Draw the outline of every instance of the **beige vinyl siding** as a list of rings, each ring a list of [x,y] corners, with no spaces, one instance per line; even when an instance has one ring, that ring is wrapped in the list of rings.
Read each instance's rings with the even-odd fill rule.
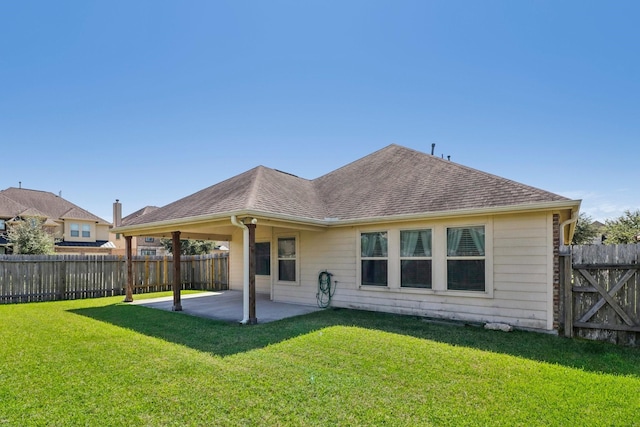
[[[243,291],[243,232],[240,228],[236,228],[232,233],[229,243],[229,279],[228,277],[229,285],[229,289]]]
[[[348,278],[339,281],[332,303],[335,306],[476,322],[502,322],[523,328],[550,329],[549,320],[551,315],[548,302],[550,296],[548,290],[551,279],[548,253],[552,252],[551,241],[552,231],[548,223],[549,213],[470,218],[463,220],[415,222],[374,227],[394,232],[403,228],[426,227],[434,229],[433,256],[434,281],[432,290],[399,288],[396,277],[392,277],[399,270],[394,264],[390,242],[389,273],[389,287],[377,289],[358,286],[357,277],[358,266],[356,242],[360,233],[351,229],[343,231],[341,241],[348,241],[351,234],[352,250],[350,261],[353,266]],[[446,290],[445,258],[443,254],[446,249],[443,241],[446,227],[468,224],[484,224],[486,228],[486,266],[489,276],[486,293],[459,292]],[[334,233],[326,233],[325,245],[331,245],[336,238]],[[347,271],[349,266],[344,266],[342,270]]]
[[[326,270],[333,274],[332,279],[339,282],[346,281],[354,282],[355,272],[355,243],[350,232],[346,235],[342,229],[335,229],[322,232],[303,231],[299,233],[299,247],[300,283],[295,285],[282,284],[274,283],[273,300],[308,305],[317,305],[316,297],[319,272]],[[275,236],[284,230],[274,230]]]
[[[316,304],[318,274],[325,269],[333,274],[332,279],[338,283],[332,301],[332,306],[474,322],[503,322],[522,328],[552,330],[552,279],[553,275],[552,216],[551,212],[505,215],[449,220],[414,221],[405,223],[381,224],[371,227],[347,227],[330,229],[323,232],[299,231],[296,235],[298,239],[299,282],[292,284],[276,283],[275,278],[277,266],[275,255],[277,236],[293,231],[258,226],[257,236],[271,235],[272,249],[272,297],[274,301],[311,305]],[[453,291],[446,290],[446,227],[484,224],[487,274],[485,292]],[[393,233],[412,228],[433,228],[433,289],[401,288],[399,284],[399,256],[391,252],[398,251],[398,245],[391,242]],[[388,230],[390,235],[389,254],[389,287],[359,286],[359,233],[371,230]],[[242,290],[242,233],[240,229],[232,235],[230,259],[230,285],[232,289]]]
[[[553,313],[549,309],[549,300],[553,298],[549,290],[552,285],[552,257],[548,256],[553,253],[552,240],[553,235],[551,213],[542,213],[502,217],[495,221],[494,232],[494,248],[495,300],[501,306],[506,306],[518,308],[522,313],[502,314],[504,322],[517,326],[541,329],[551,329]]]

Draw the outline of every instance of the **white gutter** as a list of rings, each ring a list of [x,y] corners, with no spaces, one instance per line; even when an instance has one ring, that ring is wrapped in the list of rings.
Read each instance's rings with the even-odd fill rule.
[[[327,218],[323,219],[308,218],[270,212],[253,210],[240,210],[232,212],[224,212],[208,215],[173,219],[138,225],[132,225],[116,227],[110,230],[113,233],[127,234],[131,231],[135,231],[136,235],[153,234],[154,230],[174,227],[178,225],[182,226],[186,224],[193,225],[215,221],[224,220],[231,215],[235,216],[262,217],[268,220],[279,220],[298,224],[322,227],[343,226],[348,226],[384,222],[397,222],[424,219],[446,218],[507,213],[520,212],[528,212],[568,208],[576,209],[581,205],[581,200],[562,200],[558,201],[516,205],[511,205],[488,208],[478,208],[422,213],[403,214],[390,216],[371,217],[348,219]]]
[[[247,324],[249,320],[249,231],[248,227],[241,222],[237,221],[236,215],[231,215],[231,223],[243,230],[243,319],[239,322],[242,324]]]
[[[578,210],[572,212],[572,217],[567,220],[561,223],[560,226],[560,234],[562,237],[563,244],[565,241],[565,237],[564,230],[566,226],[572,223],[577,221],[579,216],[578,211]],[[569,244],[571,243],[570,241]]]

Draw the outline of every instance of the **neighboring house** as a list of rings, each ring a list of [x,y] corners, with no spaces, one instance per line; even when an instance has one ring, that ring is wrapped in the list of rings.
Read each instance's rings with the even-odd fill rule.
[[[11,224],[29,217],[34,217],[44,221],[44,226],[55,238],[55,252],[67,254],[110,254],[113,247],[108,238],[110,224],[97,216],[51,192],[42,191],[11,187],[0,192],[0,253],[13,253],[12,246],[6,239],[6,233]]]
[[[132,240],[132,254],[140,256],[160,256],[167,255],[168,252],[159,237],[145,236],[138,236]],[[158,209],[156,206],[147,206],[122,218],[122,206],[118,199],[113,206],[114,215],[113,219],[115,226],[126,225],[134,219]],[[125,242],[120,233],[110,233],[110,241],[114,243],[115,247],[114,254],[119,255],[126,255],[125,250]]]
[[[570,243],[579,211],[580,202],[394,144],[313,180],[309,180],[261,166],[226,180],[139,217],[116,229],[119,233],[132,236],[201,236],[230,242],[229,289],[246,290],[251,278],[243,254],[254,242],[255,285],[257,292],[269,294],[274,301],[316,305],[319,273],[329,271],[336,287],[331,306],[476,322],[501,322],[521,328],[552,331],[557,330],[559,319],[559,246]],[[181,308],[174,295],[174,310]]]

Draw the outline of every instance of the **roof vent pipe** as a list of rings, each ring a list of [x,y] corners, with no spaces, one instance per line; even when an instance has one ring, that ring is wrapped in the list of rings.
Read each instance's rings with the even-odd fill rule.
[[[238,221],[235,215],[231,215],[231,223],[243,230],[243,319],[239,322],[242,324],[247,324],[249,320],[249,230],[247,226],[241,222]]]
[[[433,157],[434,153],[434,152],[436,144],[434,143],[432,143],[431,146],[431,154]]]

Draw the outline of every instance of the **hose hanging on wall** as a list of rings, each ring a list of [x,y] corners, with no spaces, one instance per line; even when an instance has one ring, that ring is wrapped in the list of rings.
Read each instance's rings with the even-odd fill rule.
[[[331,280],[332,274],[326,271],[321,271],[318,277],[318,292],[316,295],[317,303],[320,308],[326,308],[330,305],[331,299],[335,291],[335,287],[332,288]]]

